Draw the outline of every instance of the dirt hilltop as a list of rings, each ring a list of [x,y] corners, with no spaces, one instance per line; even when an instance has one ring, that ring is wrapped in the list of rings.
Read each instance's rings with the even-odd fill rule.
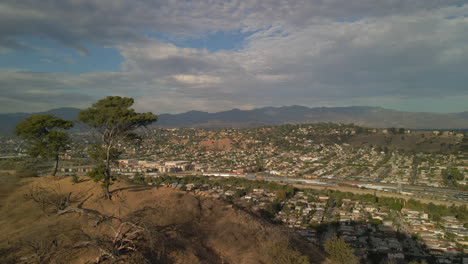
[[[118,182],[112,186],[113,200],[102,199],[102,191],[99,184],[87,179],[73,185],[70,178],[57,180],[49,177],[17,179],[11,174],[0,175],[0,241],[0,263],[253,263],[329,263],[320,250],[303,242],[288,230],[271,224],[225,202],[163,187],[156,187]]]

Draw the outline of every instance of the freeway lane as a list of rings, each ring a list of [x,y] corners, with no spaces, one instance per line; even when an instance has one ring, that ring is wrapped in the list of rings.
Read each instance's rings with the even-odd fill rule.
[[[257,174],[255,178],[248,178],[243,175],[237,175],[226,172],[227,177],[240,177],[251,180],[262,180],[271,181],[284,184],[290,184],[298,188],[327,189],[356,193],[367,194],[375,194],[380,197],[392,197],[406,199],[404,200],[414,199],[424,203],[432,203],[440,205],[445,205],[449,206],[453,204],[458,205],[468,205],[468,192],[459,190],[444,188],[438,188],[423,186],[407,185],[399,186],[396,184],[356,181],[350,181],[334,179],[310,179],[274,176],[268,176]],[[175,173],[180,176],[196,175],[193,172]],[[398,193],[399,187],[403,193]],[[358,186],[364,186],[367,188],[361,188]]]
[[[269,181],[282,182],[287,184],[291,184],[299,188],[326,189],[336,190],[348,192],[367,194],[375,194],[382,197],[392,197],[406,199],[404,200],[413,199],[426,203],[431,202],[435,204],[448,205],[456,204],[457,205],[468,205],[468,192],[451,189],[427,187],[423,186],[402,186],[401,191],[408,193],[412,193],[412,195],[398,193],[398,185],[392,184],[377,184],[369,182],[358,182],[354,181],[352,185],[347,181],[329,180],[324,181],[295,178],[277,177],[263,177],[263,179]],[[358,185],[375,187],[374,189],[366,188],[359,188]],[[346,187],[342,185],[346,183]],[[387,188],[387,191],[382,190]]]

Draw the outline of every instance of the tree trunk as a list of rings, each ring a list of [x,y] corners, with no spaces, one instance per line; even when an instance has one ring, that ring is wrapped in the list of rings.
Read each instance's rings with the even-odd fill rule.
[[[105,199],[106,198],[110,200],[111,200],[111,195],[109,189],[110,182],[105,182],[103,186],[104,192]]]
[[[111,146],[110,144],[107,148],[106,155],[106,169],[105,173],[106,173],[104,181],[104,193],[107,199],[111,199],[111,195],[109,189],[111,179],[110,162],[110,152]]]
[[[55,177],[58,170],[59,160],[59,155],[56,155],[55,158],[55,168],[54,166],[53,176]]]

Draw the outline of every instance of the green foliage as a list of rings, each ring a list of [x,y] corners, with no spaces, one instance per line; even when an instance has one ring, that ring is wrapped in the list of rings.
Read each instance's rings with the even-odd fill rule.
[[[409,199],[406,203],[403,199],[387,197],[380,197],[370,194],[357,194],[349,192],[345,192],[329,190],[317,190],[307,189],[303,191],[306,193],[318,195],[327,195],[336,203],[340,203],[342,199],[358,200],[362,202],[388,207],[394,210],[399,210],[404,207],[409,209],[426,212],[433,220],[440,220],[444,216],[455,216],[459,221],[464,222],[468,220],[468,209],[466,205],[454,206],[436,205],[432,203],[425,204],[414,199]]]
[[[236,198],[240,198],[246,195],[248,193],[244,190],[238,190],[234,193],[234,197]]]
[[[102,165],[104,160],[106,160],[107,156],[107,152],[105,148],[101,145],[97,144],[93,144],[91,148],[88,153],[89,157],[94,161],[96,165]],[[114,147],[109,149],[109,158],[110,162],[115,162],[119,157],[119,156],[123,153]]]
[[[58,164],[59,154],[64,151],[67,145],[70,141],[68,133],[62,130],[71,128],[73,126],[73,122],[61,119],[52,115],[40,114],[28,117],[17,125],[15,131],[16,135],[26,140],[29,146],[27,151],[30,156],[35,158],[40,157],[45,159],[54,158],[56,162],[53,175],[56,174]]]
[[[446,240],[451,242],[455,242],[456,235],[455,234],[450,232],[446,232],[445,234],[445,238]]]
[[[354,250],[342,239],[338,237],[334,235],[331,237],[325,242],[324,247],[325,251],[329,254],[331,259],[332,259],[339,263],[346,264],[355,264],[359,263],[359,259],[354,255]]]
[[[94,178],[103,181],[103,185],[107,197],[110,198],[109,187],[112,181],[110,168],[110,164],[119,157],[120,153],[117,148],[122,141],[134,140],[139,138],[134,132],[135,129],[146,126],[156,121],[157,117],[153,114],[149,112],[145,113],[136,113],[134,109],[130,108],[134,102],[133,98],[114,96],[109,96],[100,100],[87,109],[80,112],[78,119],[93,128],[101,135],[99,144],[93,146],[90,155],[98,164],[98,168],[92,173]],[[104,164],[99,165],[104,159]]]
[[[76,174],[72,174],[71,176],[71,180],[73,184],[79,183],[80,179],[78,175]]]
[[[370,221],[369,219],[369,224],[376,226],[380,225],[382,224],[382,220],[378,219],[371,219]]]
[[[464,222],[468,220],[468,210],[466,205],[457,206],[451,205],[453,206],[448,207],[444,205],[436,205],[432,203],[426,204],[413,199],[409,199],[406,204],[405,207],[410,209],[427,212],[433,220],[440,220],[444,216],[455,216],[459,221]]]
[[[290,197],[294,196],[295,192],[296,194],[297,189],[291,185],[286,185],[285,190],[286,193],[288,197]]]
[[[458,185],[457,181],[460,181],[464,179],[464,175],[462,171],[461,173],[457,168],[452,167],[442,171],[443,181],[446,186],[453,187],[457,187]]]
[[[137,183],[145,183],[145,177],[142,173],[138,173],[138,172],[134,174],[134,176],[133,181]]]
[[[54,117],[53,115],[41,114],[37,114],[26,118],[16,126],[15,133],[16,135],[28,140],[34,140],[32,141],[40,140],[44,140],[44,137],[49,135],[57,129],[70,129],[74,124],[70,121],[64,120],[58,117]]]
[[[112,140],[116,137],[126,137],[131,136],[131,132],[136,128],[148,125],[156,121],[157,119],[155,115],[149,112],[145,113],[136,113],[134,109],[130,108],[134,102],[133,98],[114,96],[109,96],[100,100],[91,107],[80,112],[78,119],[84,123],[100,131],[105,137],[104,141]]]
[[[88,172],[87,175],[88,176],[94,180],[95,182],[104,181],[104,180],[106,177],[106,169],[104,165],[100,165]],[[103,183],[102,185],[103,187],[110,186],[110,181],[107,183]]]
[[[391,209],[396,211],[400,211],[403,207],[403,203],[404,203],[403,199],[394,198],[386,197],[384,198],[379,196],[377,204],[380,206],[385,206]]]
[[[312,194],[309,198],[310,202],[317,201],[316,195],[328,195],[333,202],[337,204],[341,204],[342,199],[346,199],[357,200],[365,203],[388,207],[398,211],[403,207],[428,213],[435,221],[435,217],[454,216],[460,221],[465,222],[468,220],[468,210],[466,205],[460,206],[452,206],[448,207],[443,205],[436,205],[432,203],[426,204],[410,198],[406,203],[403,199],[388,197],[378,197],[372,194],[360,194],[330,190],[323,190],[306,189],[302,190],[305,194]],[[189,176],[181,178],[173,176],[162,175],[162,176],[152,179],[153,184],[170,183],[178,182],[184,184],[193,183],[198,186],[205,184],[213,185],[215,183],[220,186],[231,185],[245,188],[237,191],[237,196],[241,194],[243,196],[247,193],[243,190],[250,190],[256,188],[261,188],[276,193],[279,202],[281,201],[280,197],[287,199],[288,192],[291,195],[295,190],[293,186],[290,186],[262,180],[258,180],[254,181],[242,178],[235,177],[205,177]],[[287,212],[289,207],[285,206],[280,210]]]

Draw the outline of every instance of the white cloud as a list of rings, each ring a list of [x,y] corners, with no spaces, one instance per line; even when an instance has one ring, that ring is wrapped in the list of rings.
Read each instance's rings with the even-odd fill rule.
[[[468,65],[468,6],[447,5],[447,1],[427,0],[396,1],[392,0],[320,1],[190,1],[64,1],[59,4],[54,1],[28,1],[19,7],[19,2],[8,0],[0,6],[0,52],[2,47],[2,39],[11,39],[20,34],[46,35],[85,53],[84,42],[112,44],[123,57],[122,72],[96,72],[77,75],[69,74],[37,73],[22,71],[0,71],[1,101],[35,102],[27,107],[31,111],[65,105],[83,105],[108,94],[136,96],[139,109],[163,112],[179,112],[194,109],[212,111],[257,106],[298,104],[313,105],[388,104],[388,97],[396,106],[398,98],[433,98],[443,95],[447,97],[468,95],[466,69]],[[218,30],[253,32],[238,50],[211,52],[205,49],[182,47],[135,33],[137,29],[170,33],[185,37],[198,36]],[[15,49],[17,43],[10,42],[8,50]],[[1,111],[12,111],[4,107]]]
[[[202,0],[196,1],[170,0],[62,0],[58,2],[54,0],[21,0],[3,0],[0,6],[0,39],[11,39],[18,36],[29,35],[48,37],[78,50],[84,54],[87,53],[85,43],[90,42],[97,44],[112,44],[118,41],[141,38],[140,32],[166,33],[193,36],[218,30],[240,30],[244,32],[260,30],[276,25],[286,25],[290,27],[303,27],[321,21],[351,20],[366,17],[381,17],[391,15],[410,14],[424,10],[430,11],[443,7],[467,2],[463,0],[357,0],[337,0],[333,1],[311,0],[302,0],[286,1],[282,0],[230,1],[220,1]]]
[[[264,81],[270,82],[274,82],[285,81],[289,80],[293,78],[291,75],[281,74],[260,74],[255,76],[257,77],[257,78]]]
[[[216,76],[202,75],[194,75],[182,74],[178,74],[172,76],[176,81],[185,84],[200,86],[212,85],[220,83],[221,79],[221,78]]]

